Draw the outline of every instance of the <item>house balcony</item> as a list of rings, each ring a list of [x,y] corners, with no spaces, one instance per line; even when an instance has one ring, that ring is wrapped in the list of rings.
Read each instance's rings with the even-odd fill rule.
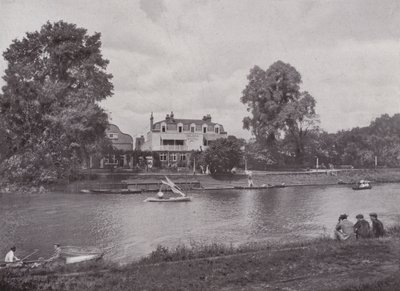
[[[155,151],[188,151],[188,146],[186,145],[161,145],[159,146],[154,146],[152,150]]]

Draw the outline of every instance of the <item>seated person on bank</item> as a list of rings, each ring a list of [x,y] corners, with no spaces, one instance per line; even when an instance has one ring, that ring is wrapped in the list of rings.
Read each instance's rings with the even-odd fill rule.
[[[355,225],[354,226],[354,230],[357,239],[362,238],[368,238],[371,236],[371,232],[369,223],[365,220],[363,215],[362,214],[358,214],[356,217],[357,221]]]
[[[354,238],[354,234],[353,223],[347,220],[348,215],[344,214],[343,214],[339,216],[338,222],[335,228],[334,235],[335,233],[335,238],[340,241],[345,241]]]
[[[372,224],[372,236],[376,238],[383,237],[385,234],[385,232],[383,224],[379,219],[378,221],[377,214],[375,213],[369,213]]]

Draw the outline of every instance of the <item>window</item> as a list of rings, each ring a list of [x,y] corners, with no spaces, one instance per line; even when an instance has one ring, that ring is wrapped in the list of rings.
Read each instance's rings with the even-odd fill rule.
[[[160,156],[160,161],[166,161],[167,159],[167,153],[161,153]]]
[[[207,127],[205,125],[203,128],[203,133],[206,133],[207,131]]]
[[[190,129],[190,130],[193,134],[195,131],[195,127],[192,126]]]
[[[207,146],[208,144],[206,139],[203,139],[203,146]]]
[[[118,134],[116,133],[109,133],[108,136],[108,138],[113,139],[118,139]]]
[[[183,127],[182,126],[178,126],[178,131],[180,134],[183,130]]]
[[[104,164],[107,165],[113,164],[117,164],[116,156],[114,155],[108,155],[104,157]]]
[[[178,154],[174,153],[170,155],[172,156],[171,157],[172,161],[177,161],[177,155]]]
[[[164,124],[162,127],[162,132],[166,132],[166,126]]]
[[[214,129],[215,133],[218,134],[219,132],[219,127],[216,126]]]
[[[180,157],[181,162],[182,161],[186,161],[186,154],[181,154]]]

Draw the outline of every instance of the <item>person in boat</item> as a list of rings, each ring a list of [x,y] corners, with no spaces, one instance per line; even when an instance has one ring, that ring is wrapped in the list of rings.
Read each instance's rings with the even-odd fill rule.
[[[385,232],[383,224],[378,218],[377,214],[373,212],[369,214],[371,220],[372,226],[372,236],[376,238],[383,237],[385,234]]]
[[[164,193],[161,191],[160,190],[157,194],[157,198],[160,199],[164,199]]]
[[[371,235],[371,231],[369,223],[365,220],[363,215],[362,214],[358,214],[356,217],[357,221],[355,225],[354,226],[354,231],[356,235],[356,239],[363,238],[369,238]]]
[[[54,252],[52,256],[48,259],[47,258],[47,262],[51,262],[56,260],[60,258],[61,258],[61,248],[60,244],[54,244]]]
[[[7,254],[6,253],[5,260],[3,260],[7,263],[12,263],[20,261],[20,259],[19,259],[15,256],[16,248],[14,245],[13,248],[12,246]]]
[[[353,224],[353,223],[348,220],[347,221],[348,216],[347,214],[343,214],[339,216],[338,222],[335,228],[334,235],[335,233],[335,238],[340,241],[346,241],[351,239],[355,237],[354,233]]]
[[[368,181],[362,180],[360,182],[359,180],[358,187],[361,188],[368,188],[370,186]]]

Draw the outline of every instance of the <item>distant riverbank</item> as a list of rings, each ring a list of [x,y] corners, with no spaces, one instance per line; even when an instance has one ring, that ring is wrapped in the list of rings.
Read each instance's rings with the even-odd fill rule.
[[[275,172],[253,171],[253,181],[255,186],[272,185],[301,186],[320,185],[354,184],[362,179],[372,181],[372,183],[377,183],[400,182],[400,169],[396,168],[387,168],[383,169],[363,169],[341,170],[328,170],[293,172]],[[201,188],[210,189],[222,189],[247,186],[248,184],[247,175],[243,174],[216,176],[194,174],[176,173],[142,173],[138,174],[122,173],[110,173],[105,172],[96,174],[96,179],[78,181],[65,186],[67,191],[78,192],[83,189],[106,188],[114,189],[127,187],[126,181],[130,181],[132,187],[135,187],[134,183],[158,183],[165,175],[170,177],[173,181],[184,184],[194,182],[199,182]]]
[[[28,290],[108,290],[260,290],[378,290],[399,290],[400,286],[398,258],[399,254],[398,245],[400,241],[400,228],[390,228],[388,237],[381,239],[370,239],[341,243],[328,238],[322,238],[309,241],[279,245],[270,245],[250,244],[237,248],[218,244],[206,245],[195,245],[191,247],[180,246],[173,250],[159,246],[152,254],[138,262],[120,267],[106,263],[94,263],[79,265],[73,265],[51,269],[33,269],[24,271],[10,270],[0,272],[0,289],[17,291]]]
[[[162,173],[140,173],[96,171],[92,172],[88,172],[84,175],[85,179],[73,182],[39,186],[26,186],[11,185],[0,187],[0,193],[41,193],[46,191],[77,192],[88,189],[118,189],[132,187],[136,187],[140,190],[140,185],[135,185],[136,183],[141,184],[151,183],[156,184],[165,176],[169,176],[174,182],[186,184],[195,183],[200,184],[200,188],[207,189],[223,189],[247,186],[248,184],[247,175],[242,173],[229,175],[215,176],[200,174],[193,175],[192,173],[170,173],[166,172]],[[346,184],[354,184],[363,179],[371,181],[373,183],[400,183],[400,168],[382,168],[380,169],[323,170],[313,171],[303,171],[293,172],[253,171],[252,177],[255,186],[279,185],[294,186],[329,185]],[[129,180],[131,185],[127,184]]]

